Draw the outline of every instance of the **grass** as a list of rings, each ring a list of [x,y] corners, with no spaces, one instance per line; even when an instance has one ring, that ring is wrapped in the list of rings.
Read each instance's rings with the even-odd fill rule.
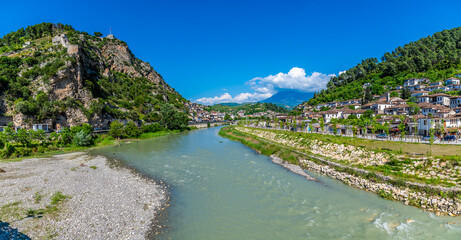
[[[140,134],[142,135],[138,138],[141,139],[148,139],[171,134],[175,134],[181,132],[178,130],[175,130],[171,131],[167,131],[151,132]]]
[[[256,150],[264,155],[270,156],[274,154],[278,156],[282,159],[289,162],[294,164],[298,164],[298,154],[291,150],[286,148],[283,148],[273,143],[258,140],[236,130],[232,127],[224,127],[220,130],[219,135],[228,138],[232,140],[238,141]]]
[[[414,175],[411,175],[401,172],[404,164],[408,164],[415,160],[409,158],[397,159],[392,159],[387,164],[374,166],[372,165],[366,166],[354,165],[348,166],[348,163],[343,162],[323,156],[317,156],[319,157],[343,164],[342,167],[332,166],[337,171],[346,173],[376,182],[388,183],[395,186],[402,187],[406,186],[414,190],[424,192],[433,195],[441,195],[442,193],[436,191],[428,185],[421,187],[407,184],[407,182],[416,182],[433,185],[451,187],[455,185],[445,180],[420,178]],[[221,128],[219,135],[238,141],[266,155],[276,154],[283,159],[292,163],[298,164],[298,159],[302,158],[307,159],[317,164],[325,165],[327,163],[308,155],[302,154],[297,150],[289,146],[277,144],[271,141],[265,142],[258,137],[247,133],[241,132],[231,127]],[[324,142],[331,142],[337,144],[350,144],[354,142],[357,144],[363,144],[362,140],[369,141],[364,139],[354,139],[345,137],[341,138],[316,134],[317,140]],[[455,156],[441,156],[446,161],[452,161],[452,164],[461,164],[461,157]],[[289,132],[282,132],[293,136],[313,139],[310,134]],[[392,176],[393,180],[385,180],[376,174]],[[357,171],[351,166],[363,169],[368,171],[368,173]],[[385,198],[390,197],[384,192],[378,194]],[[453,197],[459,192],[450,192],[448,196]],[[392,153],[392,150],[379,150]],[[273,130],[263,130],[266,131],[275,131]],[[397,141],[396,146],[400,145]],[[418,145],[424,146],[423,143]],[[341,141],[345,138],[345,142]]]
[[[30,208],[25,211],[25,216],[28,217],[41,217],[46,214],[54,214],[60,211],[59,206],[59,205],[71,196],[69,196],[62,194],[62,192],[58,191],[51,196],[50,202],[51,201],[49,206],[48,204],[45,208],[35,209]],[[37,204],[37,198],[34,197]],[[41,195],[40,198],[41,200]],[[15,209],[18,210],[20,209]]]
[[[19,206],[21,202],[20,201],[16,201],[11,203],[3,205],[0,209],[0,220],[5,221],[9,221],[18,219],[22,216],[19,213],[20,206]]]
[[[52,195],[51,200],[51,205],[55,205],[59,203],[68,198],[70,197],[61,193],[63,192],[57,191],[59,192],[56,192]]]
[[[432,155],[444,156],[451,155],[461,155],[461,146],[448,144],[434,144],[431,146],[427,143],[413,143],[389,141],[385,141],[373,140],[358,138],[339,136],[326,135],[313,133],[305,134],[307,133],[301,133],[312,139],[316,139],[321,141],[341,144],[345,144],[352,145],[358,147],[363,147],[367,149],[373,150],[384,151],[389,151],[394,153],[399,154],[402,149],[404,153],[416,154],[421,155],[427,155],[429,147],[432,149]]]
[[[34,199],[36,204],[40,203],[41,199],[42,201],[43,196],[39,191],[35,192],[34,197]]]
[[[96,170],[98,168],[95,166],[89,166],[89,168]]]

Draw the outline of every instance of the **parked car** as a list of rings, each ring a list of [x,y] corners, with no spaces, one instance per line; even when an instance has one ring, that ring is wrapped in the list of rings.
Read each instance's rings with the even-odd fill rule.
[[[441,140],[446,141],[456,141],[456,136],[452,135],[448,135],[446,136]]]
[[[429,136],[425,136],[421,138],[423,139],[422,140],[424,141],[428,141],[432,138]]]
[[[389,136],[387,134],[383,133],[379,134],[378,133],[377,138],[386,138]]]

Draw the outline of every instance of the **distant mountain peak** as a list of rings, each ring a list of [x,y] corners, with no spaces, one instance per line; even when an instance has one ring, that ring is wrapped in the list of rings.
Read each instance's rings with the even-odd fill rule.
[[[261,101],[263,103],[272,103],[283,106],[288,108],[292,108],[303,102],[304,102],[312,98],[314,93],[303,92],[296,90],[282,90],[272,96],[271,97]]]

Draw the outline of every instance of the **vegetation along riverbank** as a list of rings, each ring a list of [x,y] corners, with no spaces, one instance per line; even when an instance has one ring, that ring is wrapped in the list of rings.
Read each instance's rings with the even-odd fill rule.
[[[16,161],[26,157],[47,157],[56,154],[77,151],[81,151],[96,147],[101,147],[113,145],[125,141],[131,141],[135,139],[147,139],[165,135],[177,133],[185,130],[189,130],[192,128],[186,127],[179,129],[168,129],[157,123],[142,125],[140,127],[136,126],[134,122],[128,122],[126,125],[116,121],[111,123],[110,130],[103,134],[99,134],[88,124],[84,124],[69,128],[65,128],[60,132],[56,132],[46,133],[41,130],[28,130],[20,129],[16,131],[11,128],[5,128],[5,131],[0,132],[0,162],[5,161]]]
[[[371,140],[358,139],[346,141],[347,138],[295,132],[250,128],[239,126],[222,128],[219,135],[241,142],[265,155],[273,157],[278,157],[290,163],[297,164],[306,169],[332,177],[352,186],[379,194],[383,198],[395,200],[439,214],[444,214],[454,216],[461,215],[461,180],[460,176],[461,164],[461,158],[446,151],[441,148],[455,146],[438,146],[434,152],[440,152],[440,156],[424,154],[429,146],[425,144],[417,144],[405,143],[413,148],[421,148],[420,154],[407,154],[388,149],[378,148],[367,142]]]

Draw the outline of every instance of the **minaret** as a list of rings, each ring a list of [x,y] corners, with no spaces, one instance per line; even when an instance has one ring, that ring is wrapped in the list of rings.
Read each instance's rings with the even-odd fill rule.
[[[110,29],[110,33],[106,38],[110,39],[114,39],[114,35],[113,37],[111,30],[111,26]]]

